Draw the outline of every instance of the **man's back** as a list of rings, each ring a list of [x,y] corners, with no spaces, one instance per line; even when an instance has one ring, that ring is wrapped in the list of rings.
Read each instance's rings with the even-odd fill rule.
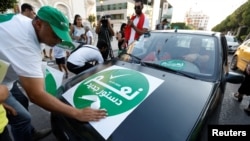
[[[80,49],[76,49],[78,50],[74,52],[69,56],[68,61],[69,62],[73,63],[73,64],[78,66],[82,66],[86,63],[85,62],[93,61],[97,61],[99,63],[103,63],[103,58],[98,48],[92,45],[87,45],[83,46],[78,48]]]
[[[14,16],[11,20],[4,22],[0,24],[0,36],[4,38],[4,40],[1,40],[0,45],[0,59],[2,59],[6,61],[11,63],[11,66],[9,70],[5,80],[3,83],[9,83],[17,79],[17,77],[18,76],[12,75],[17,73],[18,75],[25,76],[39,76],[43,74],[41,68],[37,66],[30,67],[29,63],[35,61],[40,62],[41,58],[41,49],[37,47],[39,47],[39,43],[35,35],[35,32],[32,25],[32,21],[31,19],[20,14]],[[26,55],[25,57],[22,55]]]

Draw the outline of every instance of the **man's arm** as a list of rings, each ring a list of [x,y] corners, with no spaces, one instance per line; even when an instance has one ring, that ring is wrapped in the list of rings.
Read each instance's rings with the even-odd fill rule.
[[[133,25],[132,28],[140,35],[145,33],[149,30],[146,28],[140,29]]]
[[[132,20],[129,20],[127,24],[131,26],[131,28],[132,28],[140,35],[145,33],[149,30],[147,29],[149,28],[143,27],[143,29],[140,29],[135,26]],[[146,26],[148,24],[146,20],[147,20],[146,17],[144,22],[146,22]]]
[[[77,109],[62,102],[48,93],[44,90],[44,82],[43,78],[32,78],[19,76],[20,81],[22,86],[26,92],[31,102],[35,103],[36,104],[49,111],[59,113],[65,115],[69,117],[74,118],[80,121],[97,121],[105,117],[106,115],[106,111],[104,110],[96,110],[89,108],[81,109]]]
[[[0,104],[4,102],[7,98],[9,93],[8,90],[8,88],[4,85],[0,85]]]
[[[8,97],[9,93],[8,88],[4,85],[0,85],[0,104],[2,104],[6,111],[13,115],[17,115],[17,114],[16,110],[12,107],[4,103],[4,102]]]

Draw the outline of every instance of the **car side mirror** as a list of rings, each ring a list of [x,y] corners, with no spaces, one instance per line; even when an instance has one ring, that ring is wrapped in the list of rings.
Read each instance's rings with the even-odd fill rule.
[[[245,78],[245,75],[240,73],[232,72],[233,71],[229,72],[226,76],[225,81],[231,83],[235,84],[239,84],[243,82]]]

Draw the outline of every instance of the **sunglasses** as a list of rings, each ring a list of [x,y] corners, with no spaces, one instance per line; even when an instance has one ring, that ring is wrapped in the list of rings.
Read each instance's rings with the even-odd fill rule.
[[[141,6],[136,6],[134,7],[135,11],[136,9],[140,10],[141,8]]]

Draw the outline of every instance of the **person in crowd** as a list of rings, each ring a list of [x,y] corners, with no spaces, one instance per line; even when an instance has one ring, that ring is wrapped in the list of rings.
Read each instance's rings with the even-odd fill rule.
[[[14,138],[16,141],[16,137],[15,136],[17,132],[21,132],[19,131],[23,129],[19,129],[16,125],[16,121],[15,121],[18,117],[14,108],[16,108],[15,102],[14,104],[11,99],[12,98],[7,98],[4,104],[4,107],[14,107],[12,108],[8,108],[7,109],[7,116],[9,119],[9,123],[11,127],[12,134],[14,134]],[[13,85],[10,91],[13,97],[28,111],[29,103],[28,98],[23,96],[23,94],[19,88],[17,84],[18,82],[16,81]],[[21,5],[21,13],[20,18],[21,16],[24,20],[29,19],[34,19],[34,18],[36,15],[31,5],[27,3],[25,3]],[[36,140],[45,137],[50,134],[51,130],[52,129],[48,128],[40,130],[36,130],[33,126],[34,125],[30,125],[32,133],[33,133],[33,139]],[[44,55],[46,56],[46,52]],[[8,105],[10,106],[7,106]]]
[[[86,43],[86,40],[85,31],[84,27],[82,23],[82,19],[80,15],[76,14],[74,18],[74,20],[72,26],[70,26],[70,32],[71,38],[72,38],[74,42],[81,43]]]
[[[21,5],[21,14],[28,17],[32,19],[36,16],[36,13],[35,13],[33,8],[30,4],[26,3],[25,3]]]
[[[122,23],[120,29],[121,30],[117,33],[118,47],[119,51],[123,51],[122,50],[127,48],[127,44],[125,40],[125,29],[127,24],[126,23]]]
[[[147,56],[142,59],[142,61],[154,61],[167,60],[171,58],[170,54],[164,50],[164,47],[167,47],[163,45],[165,45],[165,41],[164,40],[161,40],[157,41],[157,42],[155,46],[155,50],[154,50],[147,55]]]
[[[93,36],[92,31],[91,31],[89,26],[87,26],[85,27],[86,35],[86,40],[87,38],[86,44],[92,45],[93,41]]]
[[[199,70],[197,71],[204,73],[212,73],[213,69],[212,65],[211,67],[211,61],[214,60],[212,56],[214,56],[212,52],[208,53],[202,45],[202,39],[199,37],[192,37],[192,38],[189,45],[189,49],[187,53],[183,56],[182,57],[183,60],[190,62],[194,64],[198,67]],[[209,63],[210,65],[208,65]]]
[[[7,126],[8,122],[8,118],[7,117],[5,108],[8,109],[8,106],[4,107],[3,104],[4,102],[7,98],[9,94],[8,89],[5,85],[0,85],[0,120],[1,118],[0,127],[0,141],[12,141],[12,140],[9,133]]]
[[[162,22],[156,25],[156,30],[162,30],[166,29],[166,27],[168,23],[167,19],[164,19],[161,21]]]
[[[65,74],[65,79],[69,78],[68,77],[68,70],[65,63],[67,62],[65,61],[67,56],[69,55],[69,52],[64,50],[65,49],[58,47],[56,44],[56,46],[50,49],[50,60],[52,60],[53,59],[52,54],[53,51],[53,55],[55,59],[56,63],[58,66],[59,70],[63,72],[64,70]]]
[[[183,56],[183,59],[187,61],[192,62],[198,61],[202,63],[207,62],[209,59],[209,55],[205,54],[204,55],[201,49],[202,47],[202,39],[197,37],[193,37],[190,42],[190,46],[189,51],[186,55]]]
[[[72,42],[71,38],[69,34],[69,23],[67,18],[58,10],[50,6],[44,6],[39,9],[36,16],[33,20],[29,18],[24,19],[21,14],[14,15],[10,20],[2,23],[0,23],[0,36],[9,39],[0,41],[0,59],[10,63],[9,69],[3,81],[3,84],[8,86],[9,90],[17,79],[19,80],[22,87],[25,91],[30,101],[35,104],[49,111],[58,113],[83,122],[90,121],[97,121],[106,117],[106,111],[99,109],[92,109],[88,107],[82,109],[78,109],[64,103],[44,90],[44,74],[42,65],[41,50],[40,43],[44,43],[50,46],[54,46],[62,42]],[[17,115],[13,117],[12,122],[12,131],[15,141],[29,141],[34,140],[34,131],[31,125],[31,115],[13,96],[10,91],[9,97],[6,99],[13,103],[14,107],[13,108],[17,111]]]
[[[250,86],[249,88],[250,82],[250,64],[248,64],[244,72],[245,78],[243,82],[241,83],[240,87],[239,87],[237,92],[233,94],[233,98],[237,100],[239,102],[241,102],[243,99],[244,95],[245,95],[249,96],[250,94]],[[244,109],[244,110],[249,117],[250,115],[250,101],[248,107]]]
[[[23,3],[21,6],[21,14],[32,19],[35,18],[36,14],[34,11],[33,6],[27,3]],[[44,47],[43,52],[44,58],[49,58],[49,56],[48,56],[45,48]]]
[[[47,56],[47,50],[46,52],[47,45],[43,43],[40,44],[40,45],[42,49],[43,62],[44,60],[45,62],[47,58],[48,60],[49,56],[48,54]]]
[[[133,41],[138,39],[141,34],[143,34],[148,31],[149,27],[149,20],[144,14],[142,11],[143,7],[143,3],[142,0],[135,0],[135,7],[134,7],[136,15],[135,15],[128,19],[127,25],[125,31],[125,39],[127,43],[128,41],[128,45],[130,45]]]
[[[108,45],[108,49],[104,52],[102,52],[102,56],[103,56],[105,62],[108,58],[109,55],[111,59],[112,58],[114,57],[113,55],[111,43],[112,36],[114,36],[114,34],[115,34],[113,29],[111,25],[111,22],[110,15],[105,15],[101,17],[98,21],[96,28],[96,32],[98,35],[98,40],[97,42],[101,40],[104,40]]]
[[[45,48],[42,49],[43,51],[44,58],[49,58],[49,56],[48,56]]]
[[[99,40],[96,47],[92,45],[83,45],[72,51],[67,61],[67,67],[69,70],[70,71],[75,74],[78,74],[83,71],[94,66],[94,65],[99,64],[104,62],[101,52],[105,52],[107,50],[108,46],[108,44],[103,40]]]

